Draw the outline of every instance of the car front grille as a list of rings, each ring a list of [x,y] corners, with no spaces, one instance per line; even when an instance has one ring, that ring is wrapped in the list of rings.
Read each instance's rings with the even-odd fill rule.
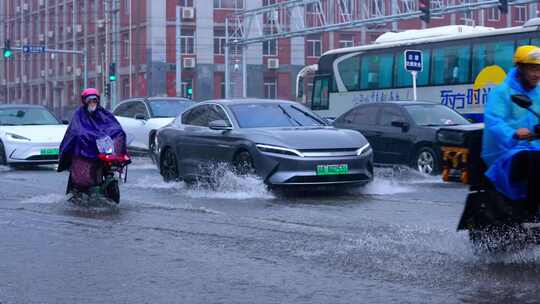
[[[289,184],[300,184],[321,183],[329,183],[352,182],[366,182],[371,179],[365,174],[348,174],[346,175],[342,175],[320,176],[296,176],[289,179],[284,183]]]
[[[309,149],[299,150],[304,156],[309,157],[341,157],[356,156],[359,148],[347,148],[343,149],[323,149],[311,150]]]

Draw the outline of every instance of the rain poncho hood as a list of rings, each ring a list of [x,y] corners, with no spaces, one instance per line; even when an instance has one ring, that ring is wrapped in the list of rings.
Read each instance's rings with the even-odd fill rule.
[[[98,151],[96,140],[108,136],[116,142],[121,143],[115,152],[118,154],[126,154],[126,136],[121,126],[114,116],[108,111],[100,106],[93,112],[89,113],[85,106],[80,106],[75,112],[64,137],[60,146],[60,157],[58,170],[59,172],[70,168],[72,157],[82,157],[90,159],[97,159]]]
[[[514,182],[510,180],[510,172],[512,160],[517,153],[527,150],[540,150],[540,140],[529,141],[525,140],[518,140],[513,137],[518,128],[528,128],[532,133],[536,124],[540,123],[534,115],[525,109],[520,107],[512,102],[511,95],[518,94],[527,95],[533,102],[531,109],[540,113],[540,86],[528,91],[520,83],[518,70],[514,68],[509,73],[502,84],[493,89],[489,94],[484,116],[485,127],[483,137],[482,157],[488,167],[486,175],[500,192],[513,200],[522,200],[527,198],[527,182]]]

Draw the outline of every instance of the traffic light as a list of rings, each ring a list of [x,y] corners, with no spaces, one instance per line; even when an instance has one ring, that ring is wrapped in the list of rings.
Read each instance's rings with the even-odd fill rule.
[[[104,95],[108,97],[110,96],[110,92],[111,84],[109,83],[105,83],[104,90]]]
[[[419,9],[422,14],[420,17],[421,20],[427,23],[429,23],[430,22],[431,6],[430,0],[419,0]]]
[[[109,68],[109,81],[115,81],[117,80],[116,71],[116,63],[112,62],[114,63],[110,63]]]
[[[187,95],[189,96],[186,96],[190,99],[192,99],[193,94],[193,90],[191,86],[187,87]]]
[[[501,13],[506,14],[508,13],[508,0],[499,0],[499,4],[498,7],[501,12]]]
[[[7,39],[4,41],[4,45],[3,54],[4,58],[8,58],[12,56],[13,54],[13,50],[11,48],[11,44],[9,39]]]

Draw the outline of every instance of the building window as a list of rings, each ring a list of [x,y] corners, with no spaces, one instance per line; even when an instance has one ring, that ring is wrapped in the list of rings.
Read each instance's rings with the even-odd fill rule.
[[[354,45],[354,43],[353,36],[349,34],[342,34],[340,35],[339,46],[340,48],[351,47],[355,46]]]
[[[488,21],[500,21],[500,17],[501,15],[500,11],[498,7],[496,7],[487,10],[487,17]]]
[[[178,4],[179,6],[188,7],[193,7],[193,0],[178,0]]]
[[[224,30],[214,30],[214,54],[217,55],[224,55],[225,51],[226,40]]]
[[[527,13],[527,6],[515,6],[514,13],[514,20],[518,22],[523,22],[527,21],[528,14]]]
[[[129,78],[127,77],[122,80],[122,94],[123,98],[128,98],[130,95],[130,87]]]
[[[263,6],[269,6],[277,3],[277,0],[263,0]]]
[[[221,9],[243,9],[244,5],[243,4],[243,0],[214,0],[214,8]]]
[[[123,37],[122,53],[123,53],[125,59],[128,59],[129,57],[129,49],[130,45],[129,36],[128,34],[124,34]]]
[[[192,32],[188,32],[190,33],[183,32],[180,38],[181,54],[195,54],[195,48],[194,33]]]
[[[370,15],[373,17],[382,16],[384,15],[384,9],[385,7],[384,0],[370,0],[368,3]]]
[[[214,54],[217,55],[224,55],[225,53],[226,41],[224,30],[214,30],[214,44],[213,42],[214,50]],[[231,45],[229,51],[231,55],[237,55],[241,54],[241,47],[237,45]]]
[[[268,99],[276,99],[277,97],[277,82],[275,78],[270,78],[272,79],[265,79],[264,84],[264,97]]]
[[[322,42],[320,38],[315,38],[317,39],[312,38],[308,38],[306,41],[306,47],[307,57],[320,57],[322,52]]]
[[[221,91],[220,98],[224,99],[225,97],[225,81],[223,81],[220,83],[220,87]],[[234,88],[235,86],[235,82],[231,81],[230,82],[230,88]]]
[[[268,40],[263,42],[263,55],[268,56],[277,56],[278,53],[277,48],[277,39],[271,39],[273,40]]]

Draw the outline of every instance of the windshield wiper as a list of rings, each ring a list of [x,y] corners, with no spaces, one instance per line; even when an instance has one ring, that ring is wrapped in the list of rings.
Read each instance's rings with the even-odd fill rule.
[[[282,105],[278,105],[278,106],[282,111],[288,118],[289,120],[294,122],[299,126],[304,126],[301,123],[296,120],[282,107],[280,106]]]
[[[314,117],[308,113],[296,107],[293,106],[291,107],[300,112],[307,117],[315,121],[320,123],[322,125],[327,125],[318,119]]]

